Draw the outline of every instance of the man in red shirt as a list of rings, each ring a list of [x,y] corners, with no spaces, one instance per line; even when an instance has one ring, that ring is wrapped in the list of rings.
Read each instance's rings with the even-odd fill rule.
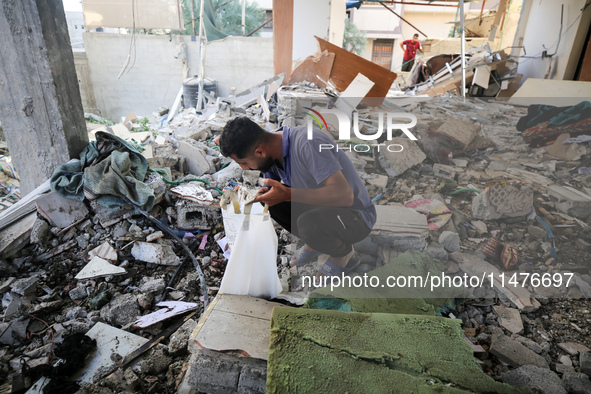
[[[405,50],[403,58],[403,62],[401,70],[404,72],[411,71],[413,65],[417,50],[424,54],[424,51],[418,39],[419,36],[417,32],[413,36],[412,40],[407,40],[403,41],[400,45],[401,49]],[[406,48],[403,47],[406,45]]]

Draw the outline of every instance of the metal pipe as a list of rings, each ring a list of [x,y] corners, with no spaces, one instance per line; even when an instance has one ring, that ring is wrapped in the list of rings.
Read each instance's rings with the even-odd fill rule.
[[[246,1],[247,0],[242,0],[242,36],[245,36],[246,32],[245,19]]]
[[[457,8],[460,6],[456,5],[439,4],[423,3],[408,2],[398,1],[381,1],[380,3],[394,4],[413,5],[429,6],[440,7],[450,7]]]
[[[205,55],[205,48],[206,46],[204,42],[207,39],[204,33],[204,25],[203,21],[204,15],[204,0],[200,0],[200,15],[199,31],[200,53],[200,61],[199,84],[197,109],[201,109],[202,104],[203,100],[203,83],[204,77]]]

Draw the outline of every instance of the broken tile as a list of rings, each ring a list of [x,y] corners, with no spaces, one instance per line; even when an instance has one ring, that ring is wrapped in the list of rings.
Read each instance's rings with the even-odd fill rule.
[[[162,231],[158,231],[151,234],[146,237],[146,242],[151,242],[157,239],[164,237],[164,235]]]
[[[207,155],[204,150],[192,144],[187,141],[179,141],[178,150],[178,154],[185,157],[190,173],[197,176],[201,176],[202,174],[211,172],[214,168],[211,162],[207,157]]]
[[[124,268],[118,267],[99,257],[95,255],[91,260],[75,277],[75,279],[81,280],[107,276],[112,275],[119,275],[127,273],[127,272]]]
[[[170,192],[180,198],[191,201],[197,203],[201,205],[213,205],[214,199],[210,191],[204,188],[200,183],[196,182],[189,182],[175,187],[170,190]]]
[[[134,324],[134,327],[145,328],[162,321],[184,313],[198,308],[200,304],[177,301],[168,301],[164,302],[160,302],[155,305],[163,308],[147,315],[138,318]]]
[[[112,247],[108,241],[106,241],[89,252],[88,255],[89,260],[91,260],[95,257],[99,257],[102,259],[109,261],[113,263],[117,262],[118,258],[116,250]]]

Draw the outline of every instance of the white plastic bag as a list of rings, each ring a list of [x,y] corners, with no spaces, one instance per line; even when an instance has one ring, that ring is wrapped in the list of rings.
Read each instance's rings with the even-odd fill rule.
[[[249,212],[256,209],[257,204],[245,204],[246,198],[238,198],[237,193],[232,193],[233,204],[228,206],[222,204],[222,213],[224,217],[224,227],[227,222],[231,222],[233,226],[238,228],[236,237],[231,248],[231,254],[220,287],[219,293],[226,294],[248,295],[260,298],[273,299],[281,292],[282,288],[278,275],[276,262],[278,241],[270,216],[266,209],[259,213]],[[235,212],[236,205],[240,207],[240,213]],[[225,229],[230,242],[229,229]]]

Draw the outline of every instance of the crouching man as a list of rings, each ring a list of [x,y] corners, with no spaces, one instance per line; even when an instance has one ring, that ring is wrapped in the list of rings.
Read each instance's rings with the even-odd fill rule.
[[[267,186],[260,189],[261,195],[255,201],[267,204],[272,218],[284,228],[304,241],[305,245],[297,250],[290,262],[291,266],[301,266],[313,260],[323,253],[330,256],[318,273],[327,276],[339,276],[347,273],[357,266],[351,259],[353,252],[353,245],[368,236],[376,220],[376,211],[363,182],[345,152],[336,149],[336,144],[329,136],[321,131],[314,129],[312,138],[308,139],[307,127],[283,127],[274,132],[268,132],[246,117],[239,117],[227,123],[218,141],[222,154],[234,160],[245,170],[257,170],[264,173],[264,182]],[[327,145],[334,145],[335,149],[327,149]]]

